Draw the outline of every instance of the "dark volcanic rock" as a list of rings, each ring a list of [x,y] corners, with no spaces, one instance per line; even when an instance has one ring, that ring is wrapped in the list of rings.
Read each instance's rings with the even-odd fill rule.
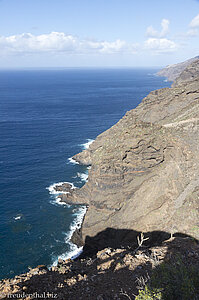
[[[55,184],[54,190],[58,192],[72,193],[73,189],[73,186],[69,183],[64,183],[56,185]]]

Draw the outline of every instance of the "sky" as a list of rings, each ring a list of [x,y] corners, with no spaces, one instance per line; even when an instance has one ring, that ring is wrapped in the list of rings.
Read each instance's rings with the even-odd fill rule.
[[[14,68],[51,67],[55,68],[64,67],[160,67],[179,62],[199,55],[199,0],[169,0],[165,1],[155,0],[40,0],[0,0],[0,68]]]

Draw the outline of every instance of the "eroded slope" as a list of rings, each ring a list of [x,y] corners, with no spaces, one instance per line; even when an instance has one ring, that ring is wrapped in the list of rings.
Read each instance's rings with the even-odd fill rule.
[[[130,111],[115,125],[97,137],[89,149],[73,157],[82,164],[91,164],[88,181],[83,188],[74,193],[72,200],[79,203],[87,203],[89,207],[82,229],[83,239],[88,235],[93,236],[109,227],[120,229],[124,228],[140,231],[149,231],[160,230],[170,232],[182,232],[199,238],[199,139],[199,78],[189,81],[183,81],[171,88],[166,88],[151,92],[136,109]]]

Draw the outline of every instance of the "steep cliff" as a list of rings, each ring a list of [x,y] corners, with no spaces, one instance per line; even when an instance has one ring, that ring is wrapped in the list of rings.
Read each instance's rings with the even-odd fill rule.
[[[186,69],[182,71],[178,77],[175,80],[173,84],[173,86],[176,86],[180,84],[181,83],[190,81],[195,79],[199,77],[199,59],[196,59],[195,61],[188,65]]]
[[[199,58],[199,56],[195,56],[197,57],[192,58],[180,63],[172,65],[169,65],[161,70],[156,74],[159,76],[166,77],[169,81],[173,81],[178,77],[179,77],[182,72],[192,63]]]
[[[146,232],[153,231],[181,232],[199,238],[199,78],[194,75],[194,79],[183,81],[183,77],[171,88],[166,88],[151,92],[141,103],[137,108],[130,111],[116,124],[108,130],[98,136],[88,149],[73,157],[81,163],[91,165],[88,181],[81,189],[74,192],[70,200],[79,203],[87,203],[89,207],[82,228],[82,236],[84,241],[87,236],[94,236],[108,227],[118,229],[129,229]],[[198,60],[195,64],[195,71],[197,74],[199,67]],[[121,241],[128,239],[128,235],[120,236]]]

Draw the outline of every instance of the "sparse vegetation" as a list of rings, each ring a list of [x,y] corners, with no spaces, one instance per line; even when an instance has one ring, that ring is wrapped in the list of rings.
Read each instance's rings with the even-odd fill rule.
[[[162,263],[158,267],[153,270],[150,281],[146,285],[143,290],[139,290],[139,295],[134,299],[139,300],[152,300],[156,299],[167,300],[194,300],[199,299],[199,268],[193,265],[186,264],[186,261],[183,261],[183,258],[178,256],[171,261]]]
[[[144,290],[140,290],[139,293],[139,295],[134,299],[137,300],[159,300],[163,299],[162,296],[161,290],[151,290],[147,285]]]

